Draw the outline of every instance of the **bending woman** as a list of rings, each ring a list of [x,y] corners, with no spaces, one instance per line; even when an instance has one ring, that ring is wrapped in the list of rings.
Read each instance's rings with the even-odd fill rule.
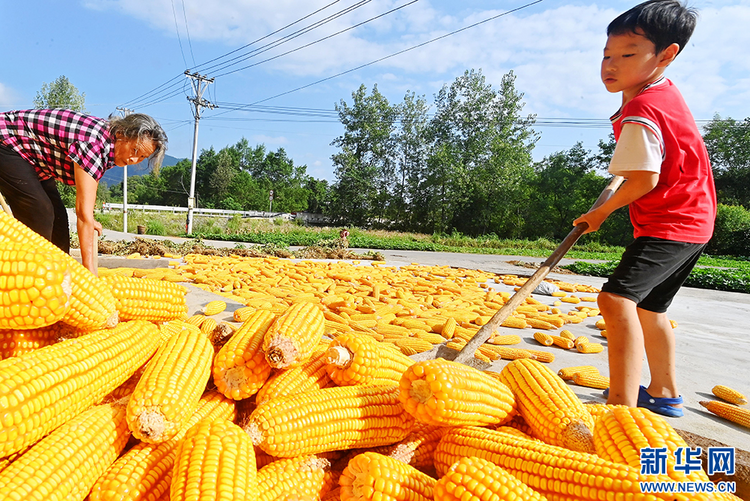
[[[160,166],[167,146],[167,136],[159,124],[147,114],[132,114],[126,117],[107,120],[65,109],[38,109],[0,113],[0,190],[16,218],[66,252],[70,251],[70,239],[67,213],[56,186],[56,180],[76,187],[76,206],[77,228],[83,265],[95,274],[93,254],[94,239],[101,235],[102,225],[94,219],[94,209],[99,181],[106,170],[116,165],[123,166],[136,164],[148,158],[151,168]]]

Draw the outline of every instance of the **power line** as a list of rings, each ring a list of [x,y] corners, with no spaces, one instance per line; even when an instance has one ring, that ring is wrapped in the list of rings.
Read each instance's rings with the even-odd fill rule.
[[[248,44],[196,66],[198,68],[234,53],[273,35],[306,19],[324,10],[334,4],[341,0],[335,0],[327,5],[275,31]],[[162,93],[167,91],[175,85],[173,82],[177,80],[184,84],[184,73],[180,73],[166,82],[147,92],[125,103],[125,105],[133,105],[133,103],[138,103],[142,100]],[[171,94],[162,100],[170,98],[175,96],[175,94]],[[169,86],[169,89],[160,90],[167,86]],[[173,15],[174,13],[174,5],[173,7]],[[179,29],[178,34],[179,37]],[[183,58],[184,61],[184,53]]]
[[[186,32],[186,36],[187,38],[191,56],[194,67],[195,65],[195,59],[192,47],[189,31],[187,16],[186,17],[185,1],[181,0],[184,20]]]
[[[359,2],[335,13],[276,40],[238,56],[233,58],[228,61],[212,66],[207,69],[214,69],[218,71],[226,69],[242,62],[293,40],[343,16],[363,6],[373,0],[360,0]],[[230,61],[236,61],[231,64]]]
[[[375,60],[336,74],[296,88],[291,90],[280,93],[247,105],[249,107],[308,88],[369,66],[396,56],[427,45],[434,42],[467,30],[496,19],[527,8],[534,5],[542,2],[544,0],[536,0],[532,2],[472,24],[451,32],[399,51]],[[228,110],[227,112],[219,113],[218,115],[225,114],[233,110]]]
[[[171,0],[171,4],[173,13],[174,22],[181,53],[185,67],[188,67],[183,48],[177,21],[177,17],[175,8],[174,4],[174,0]]]

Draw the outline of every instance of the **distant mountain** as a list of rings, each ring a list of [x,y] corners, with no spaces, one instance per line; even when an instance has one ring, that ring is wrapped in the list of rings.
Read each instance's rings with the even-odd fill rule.
[[[116,185],[123,181],[123,167],[115,166],[105,172],[102,178],[102,181],[106,182],[108,186]],[[128,166],[128,177],[144,175],[150,173],[147,160],[145,160],[138,164]],[[165,155],[162,166],[170,166],[175,165],[183,159],[170,156],[171,155]]]

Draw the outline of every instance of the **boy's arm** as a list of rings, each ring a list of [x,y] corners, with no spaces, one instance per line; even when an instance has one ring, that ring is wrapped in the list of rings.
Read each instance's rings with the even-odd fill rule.
[[[588,225],[588,229],[583,233],[590,233],[598,230],[605,219],[614,211],[633,202],[649,192],[657,185],[659,178],[659,173],[650,171],[631,171],[625,176],[626,180],[620,188],[605,202],[597,208],[585,214],[574,220],[573,225],[576,226],[585,221]]]
[[[605,219],[614,211],[633,202],[649,192],[658,184],[660,174],[662,157],[662,149],[661,142],[652,130],[640,124],[628,123],[623,126],[609,168],[610,173],[624,177],[626,181],[604,204],[578,218],[572,223],[575,226],[585,221],[589,226],[584,233],[589,233],[598,230]]]

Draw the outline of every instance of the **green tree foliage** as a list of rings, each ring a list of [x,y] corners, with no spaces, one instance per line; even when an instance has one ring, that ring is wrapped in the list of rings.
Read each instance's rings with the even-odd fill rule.
[[[319,184],[306,174],[306,166],[295,166],[282,147],[273,152],[268,152],[262,144],[251,148],[244,138],[235,145],[226,147],[217,152],[214,148],[202,150],[196,162],[196,178],[195,193],[197,207],[245,210],[267,211],[269,207],[269,191],[274,190],[273,211],[292,212],[308,210],[308,205],[312,200],[318,208],[322,208],[327,198],[327,183]],[[190,190],[192,163],[185,159],[172,166],[164,166],[158,171],[142,176],[128,177],[129,202],[133,203],[158,205],[185,206]],[[118,183],[109,190],[112,197],[122,198],[122,184]]]
[[[390,104],[386,98],[380,93],[375,85],[368,96],[366,86],[362,85],[352,95],[353,102],[351,106],[343,100],[335,106],[345,130],[344,135],[335,139],[331,144],[341,148],[341,152],[333,155],[332,159],[337,180],[332,189],[331,211],[342,223],[360,226],[369,226],[375,219],[387,217],[395,178],[394,142],[398,109]]]
[[[63,76],[59,77],[51,83],[43,83],[42,88],[38,91],[33,101],[33,105],[35,109],[58,108],[62,108],[69,109],[80,112],[85,112],[85,93],[79,93],[77,88],[71,84],[67,77]],[[56,183],[65,207],[75,207],[75,187],[63,184],[59,181]],[[98,202],[106,201],[97,196]]]
[[[51,108],[65,108],[80,112],[86,112],[85,107],[85,93],[81,93],[63,74],[51,83],[43,83],[42,87],[37,93],[33,101],[33,106],[38,109]]]
[[[731,118],[723,119],[717,114],[710,123],[705,126],[704,140],[710,157],[714,174],[719,201],[731,205],[741,205],[750,210],[750,117],[738,122]]]

